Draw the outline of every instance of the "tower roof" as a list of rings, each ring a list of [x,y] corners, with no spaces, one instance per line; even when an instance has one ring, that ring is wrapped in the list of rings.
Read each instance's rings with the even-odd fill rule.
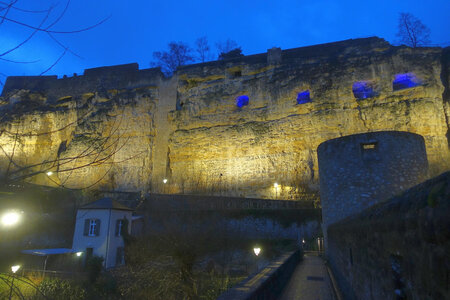
[[[95,201],[82,206],[81,209],[110,209],[123,210],[127,210],[132,211],[132,209],[128,207],[123,205],[116,201],[108,197],[106,197]]]

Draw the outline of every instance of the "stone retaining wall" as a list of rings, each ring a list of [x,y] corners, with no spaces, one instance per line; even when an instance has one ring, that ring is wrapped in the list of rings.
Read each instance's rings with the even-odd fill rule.
[[[332,225],[328,228],[328,247],[327,252],[332,269],[347,299],[450,299],[450,230],[450,173],[447,172],[433,179],[412,188],[400,196],[395,197],[388,201],[377,205],[356,216]]]

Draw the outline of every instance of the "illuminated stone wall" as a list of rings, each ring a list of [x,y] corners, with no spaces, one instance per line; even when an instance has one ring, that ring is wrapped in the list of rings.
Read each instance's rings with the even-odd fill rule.
[[[166,193],[191,193],[287,199],[297,199],[311,188],[318,188],[317,146],[324,141],[345,135],[382,130],[394,130],[411,132],[424,135],[431,176],[449,169],[450,156],[447,137],[448,127],[448,99],[442,96],[449,81],[441,81],[441,73],[449,66],[441,48],[419,48],[393,47],[380,38],[368,38],[287,50],[270,49],[268,53],[181,67],[171,79],[165,79],[157,69],[138,70],[136,64],[87,70],[83,76],[58,79],[54,77],[9,77],[5,85],[2,110],[9,113],[2,123],[9,133],[1,135],[3,147],[11,147],[15,130],[43,132],[60,128],[67,127],[44,138],[22,138],[16,156],[26,165],[56,157],[63,141],[67,141],[67,148],[59,154],[70,158],[99,141],[85,138],[97,135],[107,138],[113,134],[120,142],[106,162],[74,170],[65,183],[69,187],[96,183],[95,188],[122,190],[148,190]],[[410,74],[418,85],[394,91],[393,82],[397,74]],[[373,90],[353,93],[355,81]],[[32,178],[35,182],[52,184],[47,177],[41,174]],[[89,117],[83,117],[83,113],[90,108],[96,111]],[[248,96],[248,105],[244,99],[237,107],[236,98]],[[9,165],[6,155],[3,159],[3,169]],[[55,172],[59,183],[63,174]]]

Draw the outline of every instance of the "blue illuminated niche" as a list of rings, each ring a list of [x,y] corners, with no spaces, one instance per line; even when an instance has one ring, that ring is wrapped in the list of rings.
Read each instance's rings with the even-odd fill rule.
[[[376,96],[372,83],[369,81],[358,81],[353,84],[352,89],[355,98],[359,100],[364,99],[370,98]]]
[[[249,97],[246,95],[241,95],[236,98],[236,106],[240,108],[249,104]]]
[[[306,90],[299,93],[298,92],[297,100],[297,104],[302,104],[306,103],[311,102],[310,93],[310,91],[308,90]]]
[[[417,77],[414,73],[405,73],[403,74],[396,74],[393,83],[393,89],[394,91],[404,89],[415,87],[421,84],[420,80]]]

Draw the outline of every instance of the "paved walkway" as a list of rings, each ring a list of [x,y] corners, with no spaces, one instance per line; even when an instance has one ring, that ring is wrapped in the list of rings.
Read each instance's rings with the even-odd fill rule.
[[[286,286],[279,300],[334,300],[331,281],[328,275],[324,262],[322,258],[313,253],[306,253],[294,272],[290,280]]]

